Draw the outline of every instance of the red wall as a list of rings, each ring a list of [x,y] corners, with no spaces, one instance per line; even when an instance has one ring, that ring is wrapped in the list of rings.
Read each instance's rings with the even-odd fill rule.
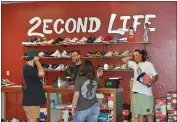
[[[33,26],[29,24],[29,20],[36,16],[37,16],[43,19],[46,18],[50,18],[54,20],[60,18],[65,21],[69,18],[88,17],[94,16],[99,18],[102,23],[100,28],[98,32],[92,34],[88,33],[75,33],[69,34],[65,31],[62,35],[58,35],[54,32],[50,35],[45,36],[50,39],[54,37],[54,39],[60,36],[65,37],[76,37],[80,38],[84,36],[86,37],[93,36],[97,37],[101,35],[101,36],[105,37],[108,33],[108,27],[110,16],[113,13],[118,14],[114,24],[113,29],[122,28],[122,21],[118,20],[120,16],[131,16],[131,19],[127,22],[127,27],[131,26],[133,22],[132,15],[138,15],[155,14],[157,19],[151,19],[152,24],[149,26],[157,28],[155,32],[151,32],[151,44],[147,46],[147,50],[156,69],[159,75],[159,80],[153,87],[155,97],[165,96],[168,91],[172,90],[176,90],[176,24],[176,2],[29,2],[31,3],[9,4],[2,5],[2,78],[7,78],[17,84],[21,84],[21,72],[22,66],[24,62],[21,60],[24,50],[22,46],[21,47],[21,42],[26,40],[29,38],[27,35],[28,30]],[[121,84],[124,88],[124,102],[129,102],[129,90],[128,81],[132,74],[123,72],[114,75],[121,75],[125,77],[125,78]],[[111,46],[106,49],[109,50],[114,50],[118,48],[122,51],[126,48],[132,49],[138,47],[143,47],[143,45],[129,45],[125,46]],[[142,40],[142,35],[144,19],[139,20],[142,24],[137,27],[136,36],[136,40]],[[90,48],[79,47],[79,49],[84,50],[84,52],[94,49],[101,49],[101,47],[88,47]],[[23,115],[19,112],[15,113],[10,112],[9,115],[14,116],[20,117]],[[114,59],[107,61],[102,61],[102,63],[109,62],[111,63],[120,62],[120,60]],[[9,110],[14,111],[18,109],[13,106],[9,106]],[[6,70],[10,71],[10,75],[6,77]],[[50,24],[50,28],[51,30],[54,24]],[[99,61],[95,61],[95,64],[99,63]],[[42,29],[41,28],[36,30],[39,31]],[[47,63],[51,63],[54,61],[50,61]],[[111,74],[104,74],[108,76]],[[111,34],[113,36],[117,34]],[[68,60],[67,63],[71,63]],[[11,94],[11,98],[14,98]],[[125,36],[128,34],[126,32]],[[20,103],[17,105],[20,106]]]

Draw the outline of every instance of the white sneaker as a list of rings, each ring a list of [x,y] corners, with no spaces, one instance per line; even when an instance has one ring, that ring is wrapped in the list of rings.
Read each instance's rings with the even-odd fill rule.
[[[62,56],[60,52],[59,52],[57,56],[55,56],[61,58]]]
[[[129,56],[129,52],[130,51],[126,50],[121,54],[122,57],[126,57]]]
[[[64,64],[60,64],[62,65],[59,67],[61,67],[61,71],[65,71],[65,67]]]
[[[103,56],[108,57],[112,57],[113,56],[113,52],[111,51],[109,51]]]
[[[38,57],[44,57],[45,52],[44,54],[44,52],[40,52],[38,55],[40,56]]]
[[[72,39],[68,38],[65,38],[64,41],[60,42],[63,44],[71,44],[70,40]]]
[[[78,41],[78,40],[79,39],[75,37],[71,40],[69,41],[74,44]]]
[[[61,65],[60,63],[59,65],[56,69],[55,67],[55,70],[62,71],[61,68],[62,70]]]
[[[68,53],[64,50],[61,55],[62,57],[66,58],[70,58],[70,56],[66,54]]]
[[[55,70],[52,68],[52,64],[49,64],[49,65],[48,69],[51,70]]]
[[[94,42],[95,43],[100,43],[105,39],[101,36],[97,38]]]
[[[88,38],[84,37],[75,43],[80,44],[85,44],[87,40],[87,39]]]
[[[109,65],[108,64],[104,64],[104,70],[108,70],[109,69]]]
[[[48,44],[52,44],[53,41],[54,43],[54,39],[52,39],[46,42]]]
[[[120,69],[128,69],[128,68],[127,64],[122,64],[120,67]]]
[[[58,51],[60,50],[56,50],[51,56],[53,57],[57,57],[60,52]]]

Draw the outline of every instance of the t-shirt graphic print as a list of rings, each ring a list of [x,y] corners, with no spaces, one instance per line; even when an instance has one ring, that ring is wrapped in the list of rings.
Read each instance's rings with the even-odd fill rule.
[[[96,92],[97,86],[98,86],[96,81],[92,80],[93,81],[88,80],[86,81],[85,81],[81,88],[81,92],[82,96],[86,99],[92,99],[96,96]]]

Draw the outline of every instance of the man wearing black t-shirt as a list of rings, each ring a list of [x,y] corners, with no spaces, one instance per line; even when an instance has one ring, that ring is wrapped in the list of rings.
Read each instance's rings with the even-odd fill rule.
[[[65,73],[65,77],[69,76],[73,81],[75,81],[79,71],[79,69],[82,63],[81,59],[81,55],[80,51],[76,50],[73,50],[71,55],[72,61],[73,62],[71,66],[70,64],[66,69]],[[98,70],[97,73],[97,78],[101,77],[103,74],[103,70]]]
[[[40,77],[43,77],[45,73],[44,72],[43,68],[40,63],[39,61],[38,52],[37,50],[33,50],[33,49],[28,52],[27,52],[25,56],[26,62],[23,68],[22,73],[22,82],[23,100],[22,102],[24,110],[26,113],[27,118],[28,122],[38,122],[38,120],[40,113],[40,106],[44,104],[46,100],[45,95],[45,93],[43,89],[43,85],[41,81],[40,82]]]

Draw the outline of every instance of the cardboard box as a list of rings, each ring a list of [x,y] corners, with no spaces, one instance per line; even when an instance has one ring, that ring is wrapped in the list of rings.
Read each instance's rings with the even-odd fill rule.
[[[177,98],[177,92],[175,91],[171,91],[167,93],[167,98]]]
[[[175,98],[170,98],[172,99],[167,99],[167,104],[176,104],[177,103],[177,99]]]
[[[163,97],[161,98],[157,98],[155,104],[164,105],[168,104],[167,103],[167,99]]]
[[[113,97],[108,97],[108,106],[109,108],[113,108]]]
[[[167,110],[175,110],[173,111],[177,110],[177,104],[167,104]]]
[[[175,110],[169,110],[168,113],[168,115],[173,115],[173,116],[177,115],[177,111]]]
[[[177,116],[169,116],[168,118],[168,122],[177,122]]]
[[[156,122],[166,121],[167,119],[167,111],[155,111],[156,118]]]

